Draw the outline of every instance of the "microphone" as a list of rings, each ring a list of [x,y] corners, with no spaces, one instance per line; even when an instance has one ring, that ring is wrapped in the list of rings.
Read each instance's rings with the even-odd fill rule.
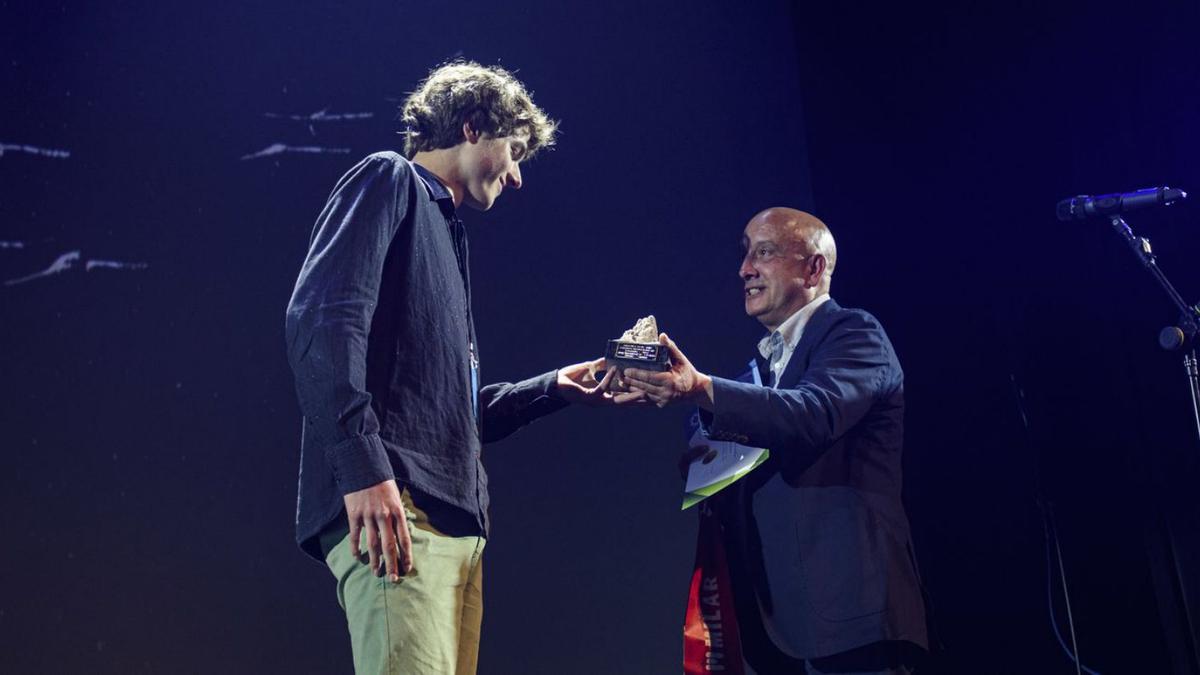
[[[1184,190],[1168,187],[1156,187],[1124,193],[1116,193],[1092,197],[1084,195],[1062,200],[1057,205],[1056,210],[1058,221],[1078,220],[1085,220],[1092,217],[1114,215],[1137,209],[1159,205],[1168,205],[1185,198],[1187,194]]]

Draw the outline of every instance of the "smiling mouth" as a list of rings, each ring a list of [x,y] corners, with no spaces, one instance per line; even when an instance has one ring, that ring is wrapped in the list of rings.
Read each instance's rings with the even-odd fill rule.
[[[753,287],[745,289],[745,297],[754,297],[762,293],[764,289],[761,287]]]

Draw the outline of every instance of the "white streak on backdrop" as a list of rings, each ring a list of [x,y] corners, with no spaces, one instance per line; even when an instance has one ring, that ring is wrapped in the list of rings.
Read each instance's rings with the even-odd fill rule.
[[[367,119],[374,117],[374,112],[346,113],[329,113],[327,108],[308,114],[292,114],[264,113],[265,117],[277,119],[286,119],[296,121],[306,122],[311,135],[316,136],[314,123],[323,122],[334,122]]]
[[[69,158],[71,153],[65,150],[49,149],[41,148],[29,145],[0,143],[0,157],[4,156],[6,152],[20,152],[40,156],[59,159],[64,159]]]
[[[249,160],[272,156],[280,155],[286,153],[333,154],[346,154],[350,153],[350,148],[331,148],[315,146],[291,146],[281,143],[275,143],[257,152],[245,155],[240,158],[242,160]]]
[[[73,269],[78,269],[77,264],[82,260],[82,251],[76,250],[64,253],[59,256],[45,269],[26,276],[5,281],[5,286],[14,286],[65,273]],[[136,271],[148,269],[149,264],[144,262],[130,262],[95,259],[88,259],[84,265],[83,271],[88,272],[98,269],[126,271]]]

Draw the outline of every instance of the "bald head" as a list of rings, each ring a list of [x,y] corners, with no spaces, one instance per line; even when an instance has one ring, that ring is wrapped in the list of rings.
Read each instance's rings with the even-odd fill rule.
[[[786,207],[771,207],[760,212],[751,219],[750,224],[759,223],[770,227],[779,233],[781,238],[793,253],[809,256],[819,254],[825,258],[825,268],[823,278],[823,292],[828,292],[830,279],[835,269],[837,256],[836,245],[832,234],[825,223],[810,213]]]
[[[785,320],[805,305],[829,291],[832,275],[836,262],[836,248],[832,234],[822,221],[809,213],[784,207],[774,207],[757,213],[745,227],[743,238],[745,253],[739,273],[744,282],[746,313],[755,317],[770,330],[774,330]]]

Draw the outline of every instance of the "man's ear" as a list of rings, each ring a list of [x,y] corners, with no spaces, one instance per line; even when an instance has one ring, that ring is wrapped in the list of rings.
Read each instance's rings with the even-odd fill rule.
[[[826,257],[820,254],[816,254],[810,257],[810,267],[811,277],[810,287],[814,287],[819,286],[827,265]]]
[[[464,138],[467,142],[473,144],[479,141],[482,136],[482,132],[475,130],[469,121],[465,121],[462,126],[462,130]]]

